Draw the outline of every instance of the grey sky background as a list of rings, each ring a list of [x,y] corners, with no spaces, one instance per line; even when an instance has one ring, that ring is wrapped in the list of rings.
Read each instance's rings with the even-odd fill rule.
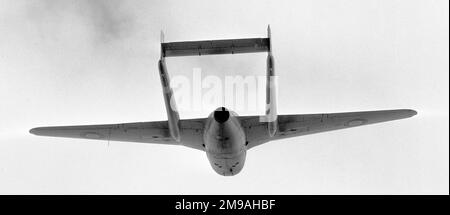
[[[449,67],[448,0],[387,1],[334,0],[288,1],[209,1],[35,0],[0,0],[0,194],[449,194],[448,75]],[[255,37],[265,37],[267,24],[271,24],[279,87],[278,110],[280,114],[334,112],[402,108],[414,108],[420,114],[410,119],[272,142],[249,150],[244,170],[235,177],[224,177],[216,174],[209,165],[205,153],[185,147],[132,143],[95,141],[31,136],[27,131],[35,126],[90,124],[166,120],[166,116],[157,68],[159,53],[159,31],[164,30],[168,41]],[[191,75],[192,68],[201,68],[204,75],[265,75],[265,54],[242,55],[175,58],[167,60],[170,75]],[[210,112],[183,111],[180,118],[206,117]],[[243,112],[238,114],[263,114]]]

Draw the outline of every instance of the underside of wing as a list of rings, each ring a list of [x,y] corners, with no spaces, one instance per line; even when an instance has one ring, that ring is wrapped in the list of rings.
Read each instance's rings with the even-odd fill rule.
[[[128,123],[115,124],[93,125],[63,126],[45,127],[31,128],[30,133],[41,136],[63,137],[70,138],[95,139],[95,140],[118,141],[130,142],[151,143],[178,145],[184,145],[193,148],[203,150],[202,143],[202,131],[204,119],[191,119],[189,120],[181,120],[180,123],[182,141],[178,142],[172,138],[169,132],[167,121],[144,122]]]
[[[296,115],[278,115],[278,130],[275,136],[271,137],[267,134],[267,123],[260,121],[261,116],[245,116],[241,118],[241,122],[246,132],[248,143],[248,148],[251,148],[269,141],[274,140],[299,136],[353,127],[401,119],[411,117],[417,114],[417,111],[406,109],[401,109],[397,110],[389,110],[373,111],[357,112],[335,113],[314,114]]]

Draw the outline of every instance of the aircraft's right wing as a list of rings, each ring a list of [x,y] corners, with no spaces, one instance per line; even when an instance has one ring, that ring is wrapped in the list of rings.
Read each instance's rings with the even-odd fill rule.
[[[315,114],[293,115],[278,115],[278,130],[273,137],[268,136],[267,128],[267,123],[260,120],[264,116],[244,116],[240,117],[240,121],[246,132],[248,144],[248,148],[251,148],[269,141],[317,133],[365,125],[406,118],[411,117],[417,114],[417,111],[406,109],[401,109],[397,110],[390,110],[374,111],[358,112],[336,113]]]
[[[182,145],[200,150],[204,150],[202,143],[202,131],[205,119],[201,118],[202,119],[195,119],[179,120],[182,142],[177,141],[171,137],[169,130],[168,122],[166,121],[143,122],[115,124],[93,125],[62,126],[42,127],[34,128],[30,130],[30,133],[41,136],[63,137],[70,138],[95,139],[95,140],[118,141],[130,142],[151,143],[177,145]]]

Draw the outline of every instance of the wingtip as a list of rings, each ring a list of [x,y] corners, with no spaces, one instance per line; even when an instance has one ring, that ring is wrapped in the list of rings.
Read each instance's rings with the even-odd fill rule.
[[[35,135],[37,135],[37,128],[33,128],[29,130],[29,133]]]
[[[408,116],[408,117],[412,117],[418,114],[419,113],[415,110],[411,109],[406,109],[403,111],[406,111]]]

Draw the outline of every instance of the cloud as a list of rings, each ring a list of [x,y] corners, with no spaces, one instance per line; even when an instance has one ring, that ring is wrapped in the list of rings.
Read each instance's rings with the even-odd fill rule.
[[[135,20],[133,14],[126,6],[122,0],[44,0],[40,1],[27,2],[27,18],[41,28],[46,27],[42,32],[64,31],[73,28],[84,28],[86,34],[89,34],[97,42],[110,42],[126,38],[132,33]]]

